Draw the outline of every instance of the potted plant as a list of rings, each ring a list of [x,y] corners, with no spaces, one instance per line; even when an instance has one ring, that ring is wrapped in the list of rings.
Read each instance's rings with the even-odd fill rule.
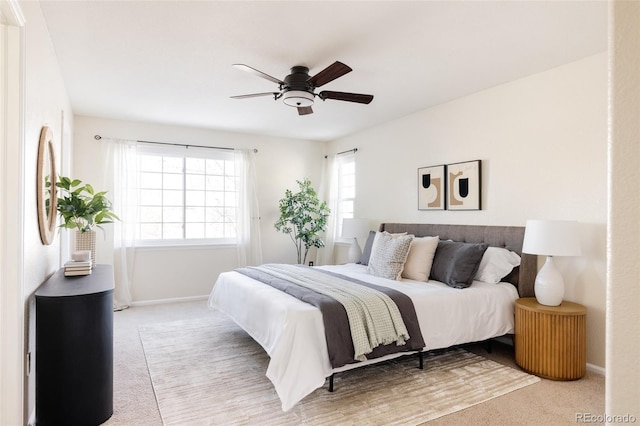
[[[76,250],[91,250],[92,265],[95,265],[95,232],[94,227],[98,227],[102,224],[111,223],[115,220],[119,220],[118,216],[111,210],[112,203],[106,196],[106,191],[96,193],[90,184],[83,184],[81,180],[60,176],[56,185],[60,190],[56,208],[63,222],[59,227],[76,230]]]
[[[326,230],[327,221],[330,211],[325,202],[320,202],[310,180],[306,178],[302,181],[297,181],[300,190],[296,194],[287,188],[284,198],[279,201],[280,217],[274,225],[277,230],[289,235],[297,250],[297,260],[299,264],[305,264],[310,247],[323,248],[325,243],[318,234]]]

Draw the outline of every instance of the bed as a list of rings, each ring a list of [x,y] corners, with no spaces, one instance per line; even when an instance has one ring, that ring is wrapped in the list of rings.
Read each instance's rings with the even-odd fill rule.
[[[314,267],[383,287],[389,287],[408,295],[412,300],[424,342],[423,351],[445,348],[466,343],[482,341],[513,333],[515,298],[532,296],[537,264],[536,256],[521,253],[524,227],[385,223],[380,226],[379,234],[396,236],[405,234],[420,237],[438,237],[439,244],[449,241],[470,244],[483,244],[517,253],[521,263],[496,284],[474,280],[468,288],[459,289],[431,279],[427,282],[411,279],[394,280],[370,274],[372,265],[352,264]],[[322,387],[333,374],[408,354],[402,352],[335,367],[329,359],[322,313],[317,308],[235,270],[220,274],[209,297],[209,306],[226,314],[264,348],[270,358],[266,374],[273,384],[282,404],[282,410],[287,411],[315,389]]]

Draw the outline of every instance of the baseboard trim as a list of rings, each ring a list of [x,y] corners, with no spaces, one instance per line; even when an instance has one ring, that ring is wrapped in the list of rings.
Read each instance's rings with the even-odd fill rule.
[[[142,306],[156,305],[174,303],[195,301],[202,300],[207,300],[209,296],[207,295],[203,295],[201,296],[196,296],[176,298],[164,299],[158,299],[142,301],[135,301],[130,304],[131,307]]]
[[[586,364],[587,371],[591,372],[604,376],[606,376],[606,369],[602,367],[588,363]]]

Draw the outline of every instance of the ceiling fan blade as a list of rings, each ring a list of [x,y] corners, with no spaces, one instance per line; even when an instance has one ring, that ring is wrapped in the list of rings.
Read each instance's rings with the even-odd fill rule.
[[[337,61],[307,80],[307,82],[311,84],[315,87],[319,87],[332,81],[346,74],[352,70],[351,68],[343,63]]]
[[[266,96],[274,96],[274,98],[278,96],[280,94],[277,92],[263,92],[265,93],[260,93],[241,95],[231,96],[231,98],[236,99],[240,99],[257,97]]]
[[[312,107],[308,106],[309,107],[297,107],[298,113],[300,115],[305,115],[312,114],[313,112]]]
[[[281,81],[281,80],[271,76],[245,64],[233,64],[232,66],[236,68],[250,73],[273,82],[277,84],[283,85],[285,83]]]
[[[337,100],[368,104],[373,100],[374,96],[373,95],[350,93],[345,92],[327,91],[322,91],[317,95],[323,100],[330,99]]]

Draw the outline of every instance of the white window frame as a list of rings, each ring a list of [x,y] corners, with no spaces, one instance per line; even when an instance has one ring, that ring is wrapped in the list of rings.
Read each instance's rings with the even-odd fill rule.
[[[202,246],[237,245],[236,236],[229,237],[203,238],[186,238],[186,228],[188,224],[187,211],[190,207],[201,207],[207,209],[205,200],[203,205],[189,206],[187,202],[187,184],[188,174],[185,166],[188,158],[213,159],[221,159],[234,165],[236,160],[233,150],[162,144],[139,144],[137,149],[138,161],[141,155],[154,155],[168,157],[182,158],[183,162],[182,175],[182,205],[174,206],[151,204],[147,205],[143,204],[143,190],[152,188],[143,188],[144,183],[142,177],[145,172],[141,167],[138,171],[140,185],[139,189],[138,218],[136,222],[136,247],[143,247]],[[164,216],[165,208],[182,208],[181,228],[182,226],[182,238],[142,238],[140,227],[142,223],[155,223],[150,221],[143,222],[145,207],[154,208],[161,208]],[[223,179],[226,185],[229,178],[235,181],[234,186],[235,190],[222,191],[225,202],[221,208],[225,209],[229,206],[238,208],[238,183],[237,167],[234,167],[232,174],[224,174]],[[234,220],[226,224],[223,221],[223,226],[235,226],[237,219],[237,213]],[[206,212],[203,223],[206,227]],[[233,197],[233,201],[228,200],[229,195]],[[165,224],[162,220],[156,223]],[[177,173],[167,173],[176,175]]]
[[[338,193],[337,197],[336,226],[336,234],[339,239],[342,233],[343,220],[347,218],[353,218],[355,205],[356,191],[356,162],[355,153],[350,153],[336,156],[337,168],[337,183]],[[345,212],[345,205],[350,205],[350,209]]]

